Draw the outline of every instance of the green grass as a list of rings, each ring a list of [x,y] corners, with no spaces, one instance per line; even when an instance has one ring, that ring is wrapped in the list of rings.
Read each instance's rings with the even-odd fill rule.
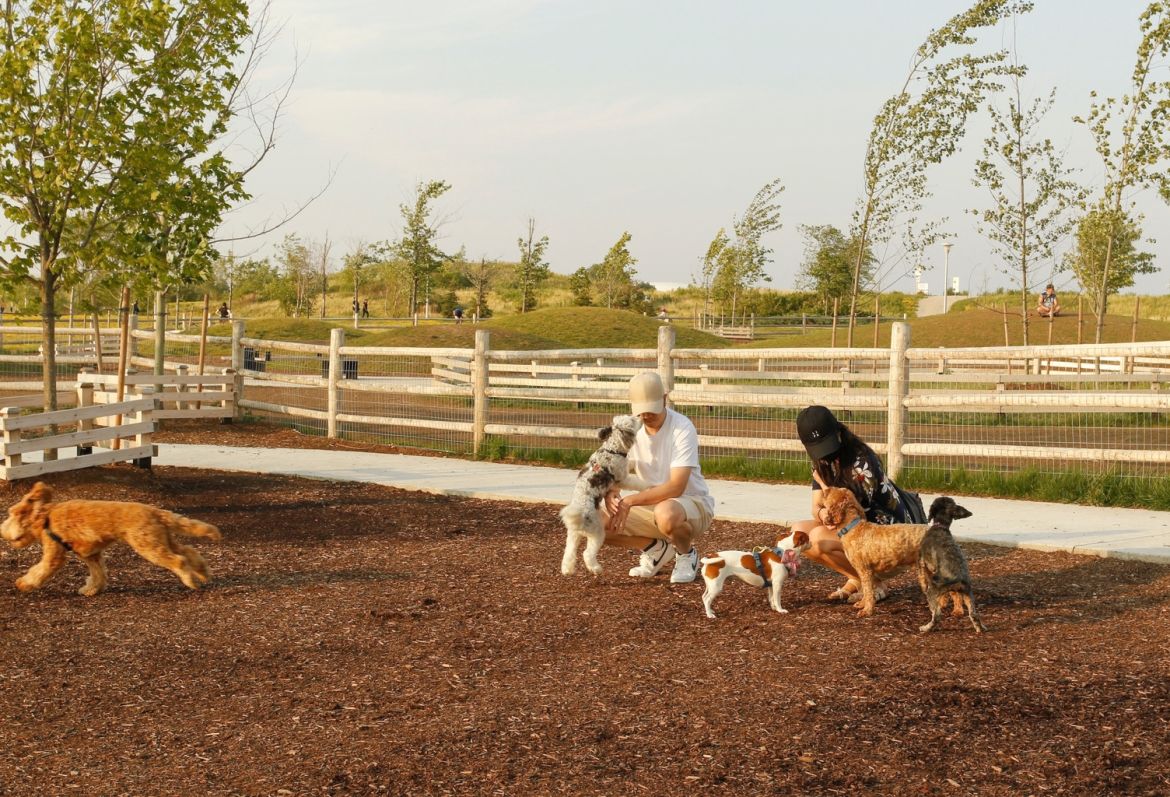
[[[971,470],[961,467],[952,469],[909,467],[898,481],[911,489],[940,494],[976,495],[1069,504],[1101,506],[1136,507],[1154,510],[1170,510],[1170,481],[1162,477],[1144,478],[1119,474],[1108,470],[1093,472],[1075,468],[1061,473],[1043,473],[1034,469],[1026,469],[1009,473],[990,470]]]
[[[483,324],[485,328],[531,335],[558,343],[554,348],[656,348],[661,322],[654,318],[627,311],[593,307],[564,307],[541,309],[522,314],[494,317]],[[724,348],[730,346],[729,342],[720,337],[678,324],[675,328],[677,346],[685,348]],[[493,348],[502,348],[493,343]]]

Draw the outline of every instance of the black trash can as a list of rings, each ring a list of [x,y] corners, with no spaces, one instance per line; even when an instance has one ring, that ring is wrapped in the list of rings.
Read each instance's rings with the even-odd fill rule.
[[[342,361],[342,370],[341,379],[357,379],[358,371],[358,363],[356,359],[346,359]],[[329,361],[322,359],[321,366],[321,374],[322,378],[328,378],[329,374]]]
[[[265,361],[256,357],[256,350],[250,347],[244,347],[243,352],[243,369],[261,372],[265,371]]]

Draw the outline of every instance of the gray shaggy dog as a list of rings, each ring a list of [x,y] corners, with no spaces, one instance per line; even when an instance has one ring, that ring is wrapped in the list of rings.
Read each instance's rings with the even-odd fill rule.
[[[627,415],[613,417],[611,426],[599,430],[598,437],[603,441],[601,447],[594,452],[578,474],[571,500],[559,513],[567,531],[566,545],[561,565],[561,574],[572,575],[576,568],[576,552],[581,538],[586,540],[583,557],[587,569],[594,575],[600,574],[602,569],[597,557],[605,536],[601,505],[605,496],[613,487],[629,480],[628,452],[642,423],[638,417]]]
[[[973,514],[949,497],[939,497],[932,503],[929,514],[930,526],[921,543],[918,562],[918,576],[920,585],[928,601],[932,616],[929,622],[919,628],[922,633],[935,629],[949,598],[952,602],[954,616],[962,616],[965,603],[974,630],[978,633],[986,630],[979,616],[975,605],[967,561],[950,530],[952,521],[969,517]]]

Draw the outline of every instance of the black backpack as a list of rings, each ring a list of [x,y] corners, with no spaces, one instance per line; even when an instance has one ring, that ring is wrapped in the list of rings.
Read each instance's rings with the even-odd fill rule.
[[[906,522],[917,524],[925,524],[929,522],[921,499],[918,493],[905,490],[895,484],[895,488],[898,492],[899,498],[904,508]]]

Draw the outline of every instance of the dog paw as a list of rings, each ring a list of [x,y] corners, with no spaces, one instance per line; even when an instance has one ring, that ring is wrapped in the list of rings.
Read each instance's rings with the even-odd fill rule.
[[[929,632],[933,630],[936,624],[932,621],[920,626],[918,630],[923,633]]]
[[[592,575],[597,576],[601,574],[603,570],[602,566],[598,565],[594,567],[589,567],[587,568]]]
[[[711,611],[709,609],[706,613],[707,618],[712,619],[716,619],[716,615]]]
[[[781,608],[776,608],[775,611],[779,613],[785,614],[789,613],[787,609]]]
[[[573,575],[575,572],[575,567],[569,566],[562,566],[560,571],[562,575],[567,576]]]
[[[863,604],[859,604],[857,612],[857,617],[871,617],[874,613],[874,608],[871,606],[867,606]]]
[[[100,590],[95,587],[91,587],[87,585],[78,590],[78,594],[85,597],[92,597],[98,594]]]
[[[15,585],[17,589],[23,592],[27,592],[34,591],[39,586],[23,578],[16,579]]]

